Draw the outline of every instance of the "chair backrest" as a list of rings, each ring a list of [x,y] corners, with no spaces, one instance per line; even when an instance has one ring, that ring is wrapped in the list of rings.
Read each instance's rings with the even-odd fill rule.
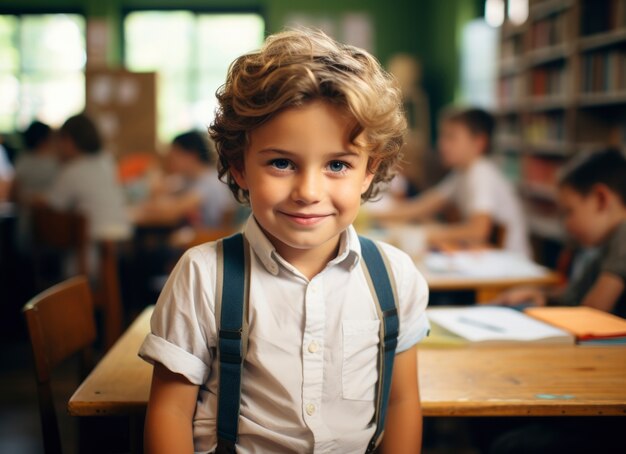
[[[45,251],[52,251],[58,253],[72,252],[76,254],[78,273],[88,275],[88,238],[87,221],[84,215],[76,212],[56,210],[46,206],[37,206],[32,209],[32,237],[35,248],[35,262],[41,260],[40,254]]]
[[[88,232],[88,222],[83,214],[69,211],[60,211],[46,206],[33,208],[32,224],[33,242],[35,246],[35,271],[39,288],[51,284],[41,279],[42,273],[41,254],[47,251],[63,254],[71,253],[75,255],[77,265],[76,270],[78,274],[95,278],[96,287],[93,292],[93,304],[103,312],[104,324],[103,336],[106,348],[110,348],[122,333],[123,317],[117,262],[117,249],[114,241],[102,240],[97,242],[98,263],[97,272],[92,269],[89,258],[91,244]]]
[[[90,348],[96,337],[96,329],[93,311],[92,297],[87,279],[82,275],[62,282],[33,297],[23,308],[34,357],[41,419],[46,453],[62,453],[61,444],[50,381],[53,369],[66,359],[80,352],[84,363],[90,362]]]

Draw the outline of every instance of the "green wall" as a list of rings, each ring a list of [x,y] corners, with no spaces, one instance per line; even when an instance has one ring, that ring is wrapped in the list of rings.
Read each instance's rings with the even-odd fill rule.
[[[442,106],[454,101],[457,90],[459,66],[458,42],[462,25],[482,13],[482,0],[276,0],[68,0],[3,0],[0,6],[0,12],[35,12],[77,10],[89,17],[101,17],[108,21],[112,30],[107,60],[111,66],[122,65],[122,18],[125,10],[136,8],[191,8],[211,10],[246,9],[259,11],[266,18],[267,30],[270,34],[281,29],[287,15],[293,12],[330,15],[356,11],[369,13],[375,24],[375,54],[384,64],[394,52],[406,52],[414,55],[422,61],[424,85],[430,99],[433,118]]]

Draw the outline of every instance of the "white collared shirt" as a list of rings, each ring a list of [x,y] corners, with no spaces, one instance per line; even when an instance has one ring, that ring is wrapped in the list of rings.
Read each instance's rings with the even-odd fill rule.
[[[238,453],[363,453],[375,429],[373,424],[375,385],[378,379],[377,362],[379,322],[375,305],[359,262],[362,258],[357,233],[350,227],[341,236],[338,256],[329,262],[325,269],[310,280],[279,256],[252,216],[243,231],[252,248],[249,311],[249,345],[244,364],[240,410]],[[150,362],[156,361],[200,387],[193,428],[195,452],[211,452],[216,446],[217,375],[215,306],[216,252],[215,243],[207,243],[188,250],[175,267],[162,292],[151,320],[151,330],[140,350],[140,356]],[[389,261],[397,286],[400,326],[397,353],[409,349],[426,335],[429,327],[425,312],[428,296],[427,284],[408,256],[392,246],[380,243]]]
[[[505,229],[504,248],[527,257],[531,257],[531,252],[526,223],[521,201],[512,184],[495,164],[484,156],[474,161],[467,169],[455,169],[434,188],[436,192],[456,205],[465,220],[476,214],[488,214],[495,224],[502,225]]]

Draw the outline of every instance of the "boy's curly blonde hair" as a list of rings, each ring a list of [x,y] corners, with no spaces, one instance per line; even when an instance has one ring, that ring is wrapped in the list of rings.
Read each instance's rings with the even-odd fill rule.
[[[323,100],[348,112],[355,119],[355,126],[350,135],[352,144],[363,133],[363,143],[359,139],[359,145],[364,145],[370,156],[368,166],[374,177],[369,189],[362,196],[363,202],[375,197],[381,183],[388,182],[393,176],[399,159],[406,123],[402,108],[400,93],[390,75],[383,70],[377,60],[366,51],[336,42],[322,32],[302,29],[285,31],[268,37],[260,50],[239,57],[230,66],[226,82],[217,92],[219,104],[214,121],[208,132],[215,142],[219,158],[219,177],[226,182],[239,202],[248,202],[248,193],[238,186],[230,172],[230,168],[243,169],[244,153],[248,144],[248,133],[261,125],[286,108],[302,106],[314,100]]]

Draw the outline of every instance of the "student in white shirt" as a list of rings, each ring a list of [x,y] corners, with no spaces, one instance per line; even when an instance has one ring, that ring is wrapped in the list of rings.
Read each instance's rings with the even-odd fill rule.
[[[384,221],[397,221],[424,220],[442,211],[450,204],[454,204],[461,214],[462,220],[458,223],[425,227],[427,238],[431,243],[451,241],[463,241],[488,243],[495,226],[504,228],[504,248],[521,255],[530,256],[527,228],[520,200],[513,186],[493,162],[486,157],[490,149],[493,126],[493,118],[485,111],[476,108],[463,110],[448,110],[443,114],[440,124],[439,149],[445,164],[451,169],[451,173],[440,183],[417,198],[396,204],[386,212],[372,212],[372,217]]]
[[[210,131],[220,156],[220,171],[239,201],[249,201],[253,213],[243,232],[250,245],[249,347],[244,360],[237,453],[364,453],[372,436],[377,365],[379,318],[360,263],[362,259],[358,238],[352,226],[361,202],[375,195],[380,183],[389,180],[398,157],[405,123],[400,108],[400,96],[377,62],[363,50],[337,43],[320,32],[292,31],[270,36],[261,50],[239,57],[231,67],[225,85],[218,95],[220,107]],[[215,316],[216,244],[211,242],[188,250],[176,267],[157,302],[149,333],[139,354],[155,365],[146,421],[145,444],[146,453],[212,452],[216,447],[217,339]],[[429,329],[425,311],[428,295],[427,285],[407,255],[391,246],[380,244],[389,261],[398,296],[397,306],[400,325],[382,453],[418,453],[421,445],[421,415],[417,382],[416,344]]]
[[[43,201],[58,210],[74,210],[85,215],[88,225],[90,238],[94,240],[105,239],[122,240],[129,239],[131,232],[130,222],[126,213],[124,195],[118,179],[115,163],[110,154],[101,150],[101,140],[94,123],[84,113],[68,118],[59,131],[59,156],[63,163],[61,171],[49,190],[43,195]]]

